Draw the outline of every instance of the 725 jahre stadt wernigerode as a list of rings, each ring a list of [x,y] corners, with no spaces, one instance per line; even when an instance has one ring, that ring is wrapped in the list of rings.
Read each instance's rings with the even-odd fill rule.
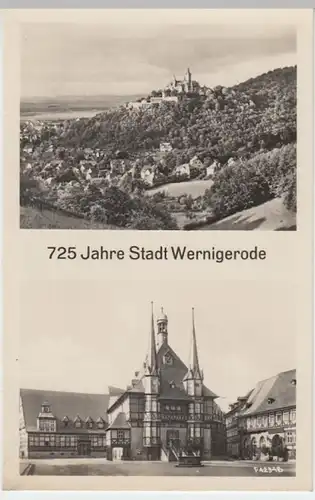
[[[103,260],[108,261],[123,260],[127,259],[135,261],[160,261],[167,260],[182,261],[186,260],[191,261],[212,261],[218,263],[231,260],[246,261],[259,261],[267,259],[267,253],[265,249],[256,246],[245,248],[218,248],[214,246],[207,248],[203,248],[197,249],[186,246],[159,246],[155,248],[150,248],[134,245],[130,246],[127,250],[120,248],[107,248],[103,246],[94,247],[87,245],[86,247],[80,248],[73,246],[47,246],[49,260],[62,260],[66,259],[71,260],[80,259],[85,261],[92,260]]]

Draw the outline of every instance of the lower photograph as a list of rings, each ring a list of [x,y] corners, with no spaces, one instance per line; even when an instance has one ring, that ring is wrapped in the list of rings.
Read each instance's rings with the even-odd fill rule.
[[[295,318],[294,295],[287,284],[263,281],[198,281],[194,282],[144,281],[137,282],[65,281],[51,280],[24,284],[22,288],[20,350],[20,417],[19,438],[20,475],[60,476],[249,476],[272,477],[295,476],[296,452],[296,419]]]

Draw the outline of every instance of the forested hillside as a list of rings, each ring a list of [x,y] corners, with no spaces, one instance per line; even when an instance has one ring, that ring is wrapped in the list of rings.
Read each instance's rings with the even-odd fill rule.
[[[21,126],[21,157],[22,187],[35,180],[36,185],[36,203],[42,198],[59,209],[68,210],[92,221],[124,228],[145,229],[177,229],[179,220],[206,220],[210,217],[217,220],[276,198],[281,198],[287,209],[296,212],[296,66],[271,71],[230,88],[218,86],[202,94],[180,94],[177,104],[166,102],[133,110],[122,106],[91,118],[69,120],[57,126],[43,125],[37,128],[27,123]],[[182,181],[186,181],[187,195],[146,196],[147,188]],[[193,200],[189,189],[190,183],[210,179],[211,187]],[[21,188],[21,205],[27,205],[30,201],[29,192]],[[155,179],[150,186],[146,183],[145,176],[149,171]],[[160,144],[169,144],[169,150],[162,152]],[[213,167],[210,175],[207,171]]]
[[[74,122],[60,140],[65,147],[80,146],[119,149],[124,149],[135,152],[144,149],[158,148],[161,141],[169,141],[176,150],[186,151],[188,156],[195,153],[225,160],[232,156],[247,154],[260,149],[271,149],[296,140],[296,67],[292,67],[272,71],[231,88],[217,87],[207,96],[186,97],[175,106],[166,102],[149,110],[131,111],[123,108],[99,115],[87,121],[81,120]]]

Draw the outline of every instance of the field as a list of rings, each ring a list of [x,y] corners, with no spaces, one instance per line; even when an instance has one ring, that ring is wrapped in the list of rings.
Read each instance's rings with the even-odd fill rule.
[[[215,223],[203,226],[198,229],[203,230],[265,230],[269,231],[284,230],[296,230],[296,214],[289,211],[285,208],[281,199],[277,198],[256,207],[254,207],[232,215]]]
[[[103,96],[76,96],[72,97],[68,96],[35,98],[22,98],[20,105],[20,113],[21,121],[30,120],[57,120],[85,117],[91,117],[97,113],[103,112],[113,107],[119,106],[130,100],[138,98],[140,96],[117,96],[105,95]]]
[[[192,196],[192,198],[196,198],[203,195],[205,191],[211,187],[214,181],[210,180],[191,180],[193,181],[188,181],[176,183],[172,183],[164,185],[148,190],[147,194],[151,196],[157,193],[164,192],[169,196],[178,197],[186,194]]]

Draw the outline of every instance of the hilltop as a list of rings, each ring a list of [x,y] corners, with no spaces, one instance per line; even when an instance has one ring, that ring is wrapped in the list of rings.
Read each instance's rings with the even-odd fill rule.
[[[193,153],[210,154],[212,158],[227,159],[232,156],[258,150],[262,148],[270,149],[296,140],[296,67],[290,67],[269,72],[231,88],[217,87],[210,89],[208,95],[183,95],[176,105],[163,102],[159,105],[137,110],[130,110],[122,107],[105,114],[99,114],[86,122],[82,120],[75,122],[60,139],[60,143],[68,147],[84,144],[85,147],[98,148],[126,149],[130,151],[147,150],[158,148],[161,142],[170,142],[173,149],[188,150],[193,149]]]

